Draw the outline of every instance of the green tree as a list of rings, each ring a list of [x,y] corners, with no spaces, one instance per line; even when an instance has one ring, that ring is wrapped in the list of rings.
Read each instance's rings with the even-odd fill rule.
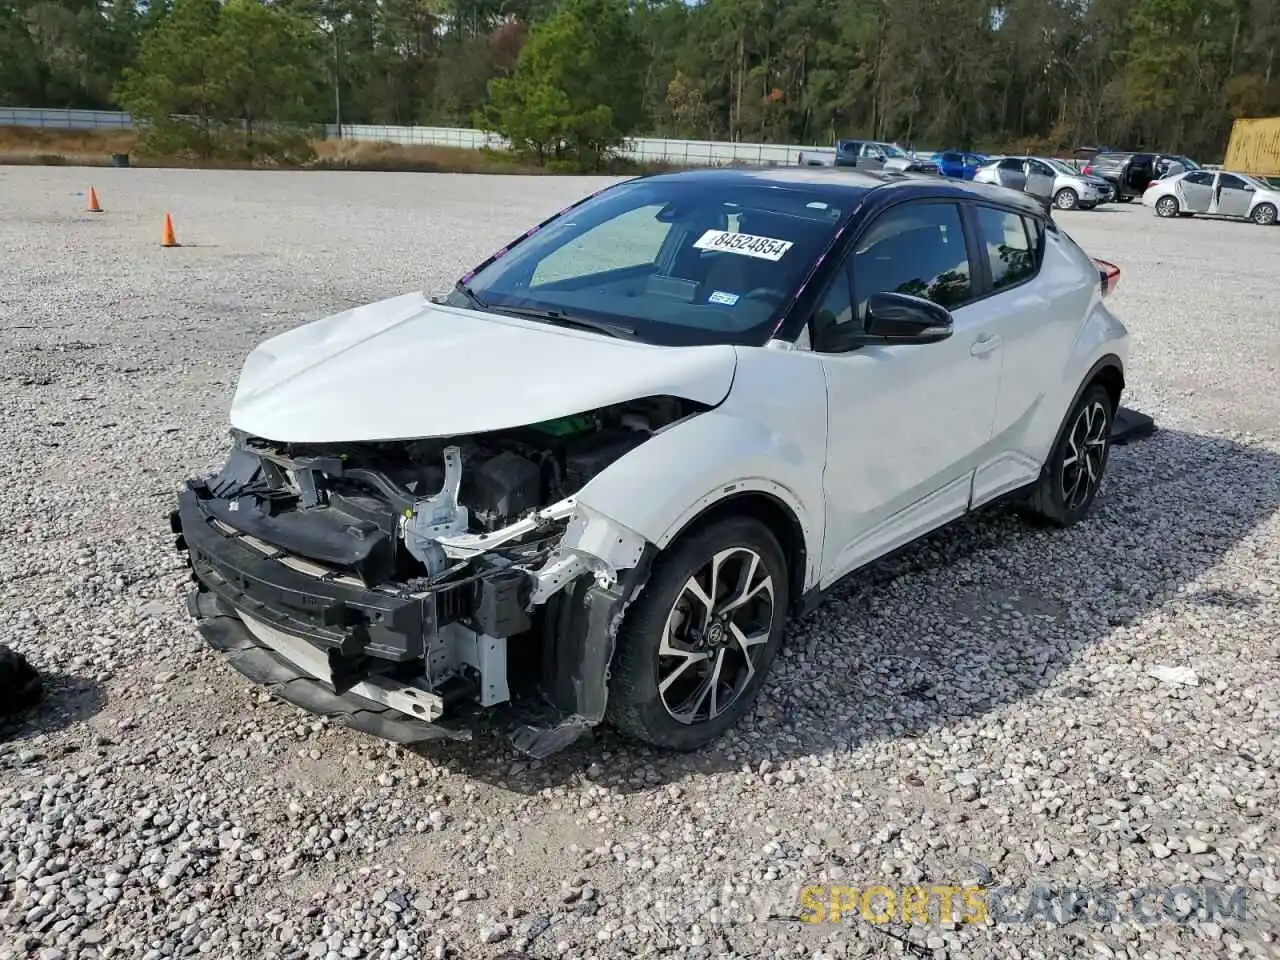
[[[216,110],[222,119],[242,121],[248,142],[252,144],[256,124],[263,120],[296,121],[305,117],[308,95],[316,81],[317,44],[305,21],[278,7],[264,5],[256,0],[226,0],[219,17],[217,31],[210,49],[210,67],[216,100]]]
[[[521,150],[546,158],[568,153],[588,168],[622,138],[635,133],[766,142],[829,143],[840,136],[894,139],[932,149],[970,144],[979,149],[1048,151],[1088,144],[1171,149],[1209,162],[1221,158],[1234,116],[1280,114],[1280,0],[146,0],[0,0],[0,103],[19,106],[110,108],[125,105],[157,130],[175,130],[193,150],[250,149],[279,121],[465,125],[477,122],[507,134]],[[175,112],[196,117],[184,127],[169,122]]]
[[[489,83],[490,104],[478,119],[487,127],[508,138],[517,149],[534,154],[541,161],[549,154],[567,150],[581,168],[597,168],[607,153],[640,128],[644,120],[643,101],[644,60],[633,18],[624,0],[563,0],[552,15],[532,28],[510,77],[499,77]]]
[[[278,123],[297,119],[305,111],[307,95],[316,80],[313,36],[305,22],[283,8],[264,5],[256,0],[176,0],[172,9],[141,42],[136,65],[125,70],[115,96],[144,126],[144,148],[192,153],[206,157],[229,151],[294,157],[306,139]],[[260,127],[263,121],[277,121],[265,137]]]
[[[135,65],[125,69],[115,93],[116,100],[144,126],[144,146],[160,150],[184,146],[199,156],[211,156],[215,151],[215,129],[219,120],[220,92],[214,74],[220,4],[215,0],[175,0],[173,8],[142,41]]]

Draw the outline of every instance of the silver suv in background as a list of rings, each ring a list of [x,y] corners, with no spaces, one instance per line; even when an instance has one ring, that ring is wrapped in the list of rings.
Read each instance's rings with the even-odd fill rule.
[[[1019,156],[1004,156],[992,158],[975,172],[974,181],[1000,185],[1031,194],[1060,210],[1089,209],[1114,199],[1114,188],[1102,178],[1085,175],[1063,161],[1054,158]]]

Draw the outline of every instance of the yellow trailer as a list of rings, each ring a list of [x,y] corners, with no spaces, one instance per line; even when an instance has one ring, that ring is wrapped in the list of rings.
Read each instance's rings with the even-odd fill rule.
[[[1239,119],[1234,121],[1223,165],[1224,169],[1265,177],[1280,177],[1280,117]]]

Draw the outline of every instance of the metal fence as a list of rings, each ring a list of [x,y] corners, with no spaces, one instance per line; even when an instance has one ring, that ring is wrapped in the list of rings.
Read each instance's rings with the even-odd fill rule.
[[[644,162],[663,162],[680,165],[716,165],[736,163],[789,165],[797,163],[799,151],[825,149],[811,146],[649,138],[634,138],[626,141],[620,153],[629,158]],[[477,129],[442,127],[343,124],[341,128],[341,139],[427,146],[439,146],[466,149],[507,149],[509,145],[499,136]],[[79,130],[112,130],[131,129],[133,125],[128,113],[83,110],[0,107],[0,126],[22,126]],[[324,125],[325,137],[338,138],[337,125]]]
[[[660,162],[690,166],[741,163],[765,165],[795,165],[801,151],[828,150],[832,147],[653,138],[633,138],[626,141],[621,152],[626,157],[643,162]],[[509,146],[502,137],[476,129],[440,127],[373,125],[342,125],[342,139],[467,149],[505,149]],[[23,126],[79,130],[119,130],[132,128],[132,120],[126,112],[0,107],[0,126]],[[325,137],[332,139],[339,135],[335,124],[323,126]],[[1072,161],[1081,168],[1087,161]],[[1204,165],[1211,170],[1220,165]]]
[[[809,146],[667,139],[663,138],[629,138],[619,152],[624,156],[641,162],[663,162],[682,165],[719,165],[733,163],[768,165],[797,164],[799,152],[825,149],[821,147]],[[471,149],[507,149],[509,145],[501,136],[476,129],[439,127],[368,125],[343,125],[340,132],[343,139],[427,146],[440,146]],[[331,124],[325,126],[326,138],[338,138],[338,128]]]
[[[14,126],[80,130],[116,130],[132,128],[132,120],[128,113],[107,111],[13,107],[0,107],[0,126]]]

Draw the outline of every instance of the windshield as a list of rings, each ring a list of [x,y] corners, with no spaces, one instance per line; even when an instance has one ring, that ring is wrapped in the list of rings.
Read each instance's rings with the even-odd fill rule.
[[[1255,187],[1255,189],[1259,189],[1275,193],[1276,187],[1256,177],[1243,174],[1235,174],[1249,184]]]
[[[697,179],[640,179],[609,189],[562,213],[477,270],[447,301],[455,305],[498,312],[515,311],[534,319],[611,328],[602,332],[668,345],[723,343],[763,345],[817,258],[825,250],[846,218],[850,192],[749,180],[712,181]]]
[[[895,144],[884,143],[878,145],[883,151],[887,157],[900,158],[909,158],[905,150]]]

